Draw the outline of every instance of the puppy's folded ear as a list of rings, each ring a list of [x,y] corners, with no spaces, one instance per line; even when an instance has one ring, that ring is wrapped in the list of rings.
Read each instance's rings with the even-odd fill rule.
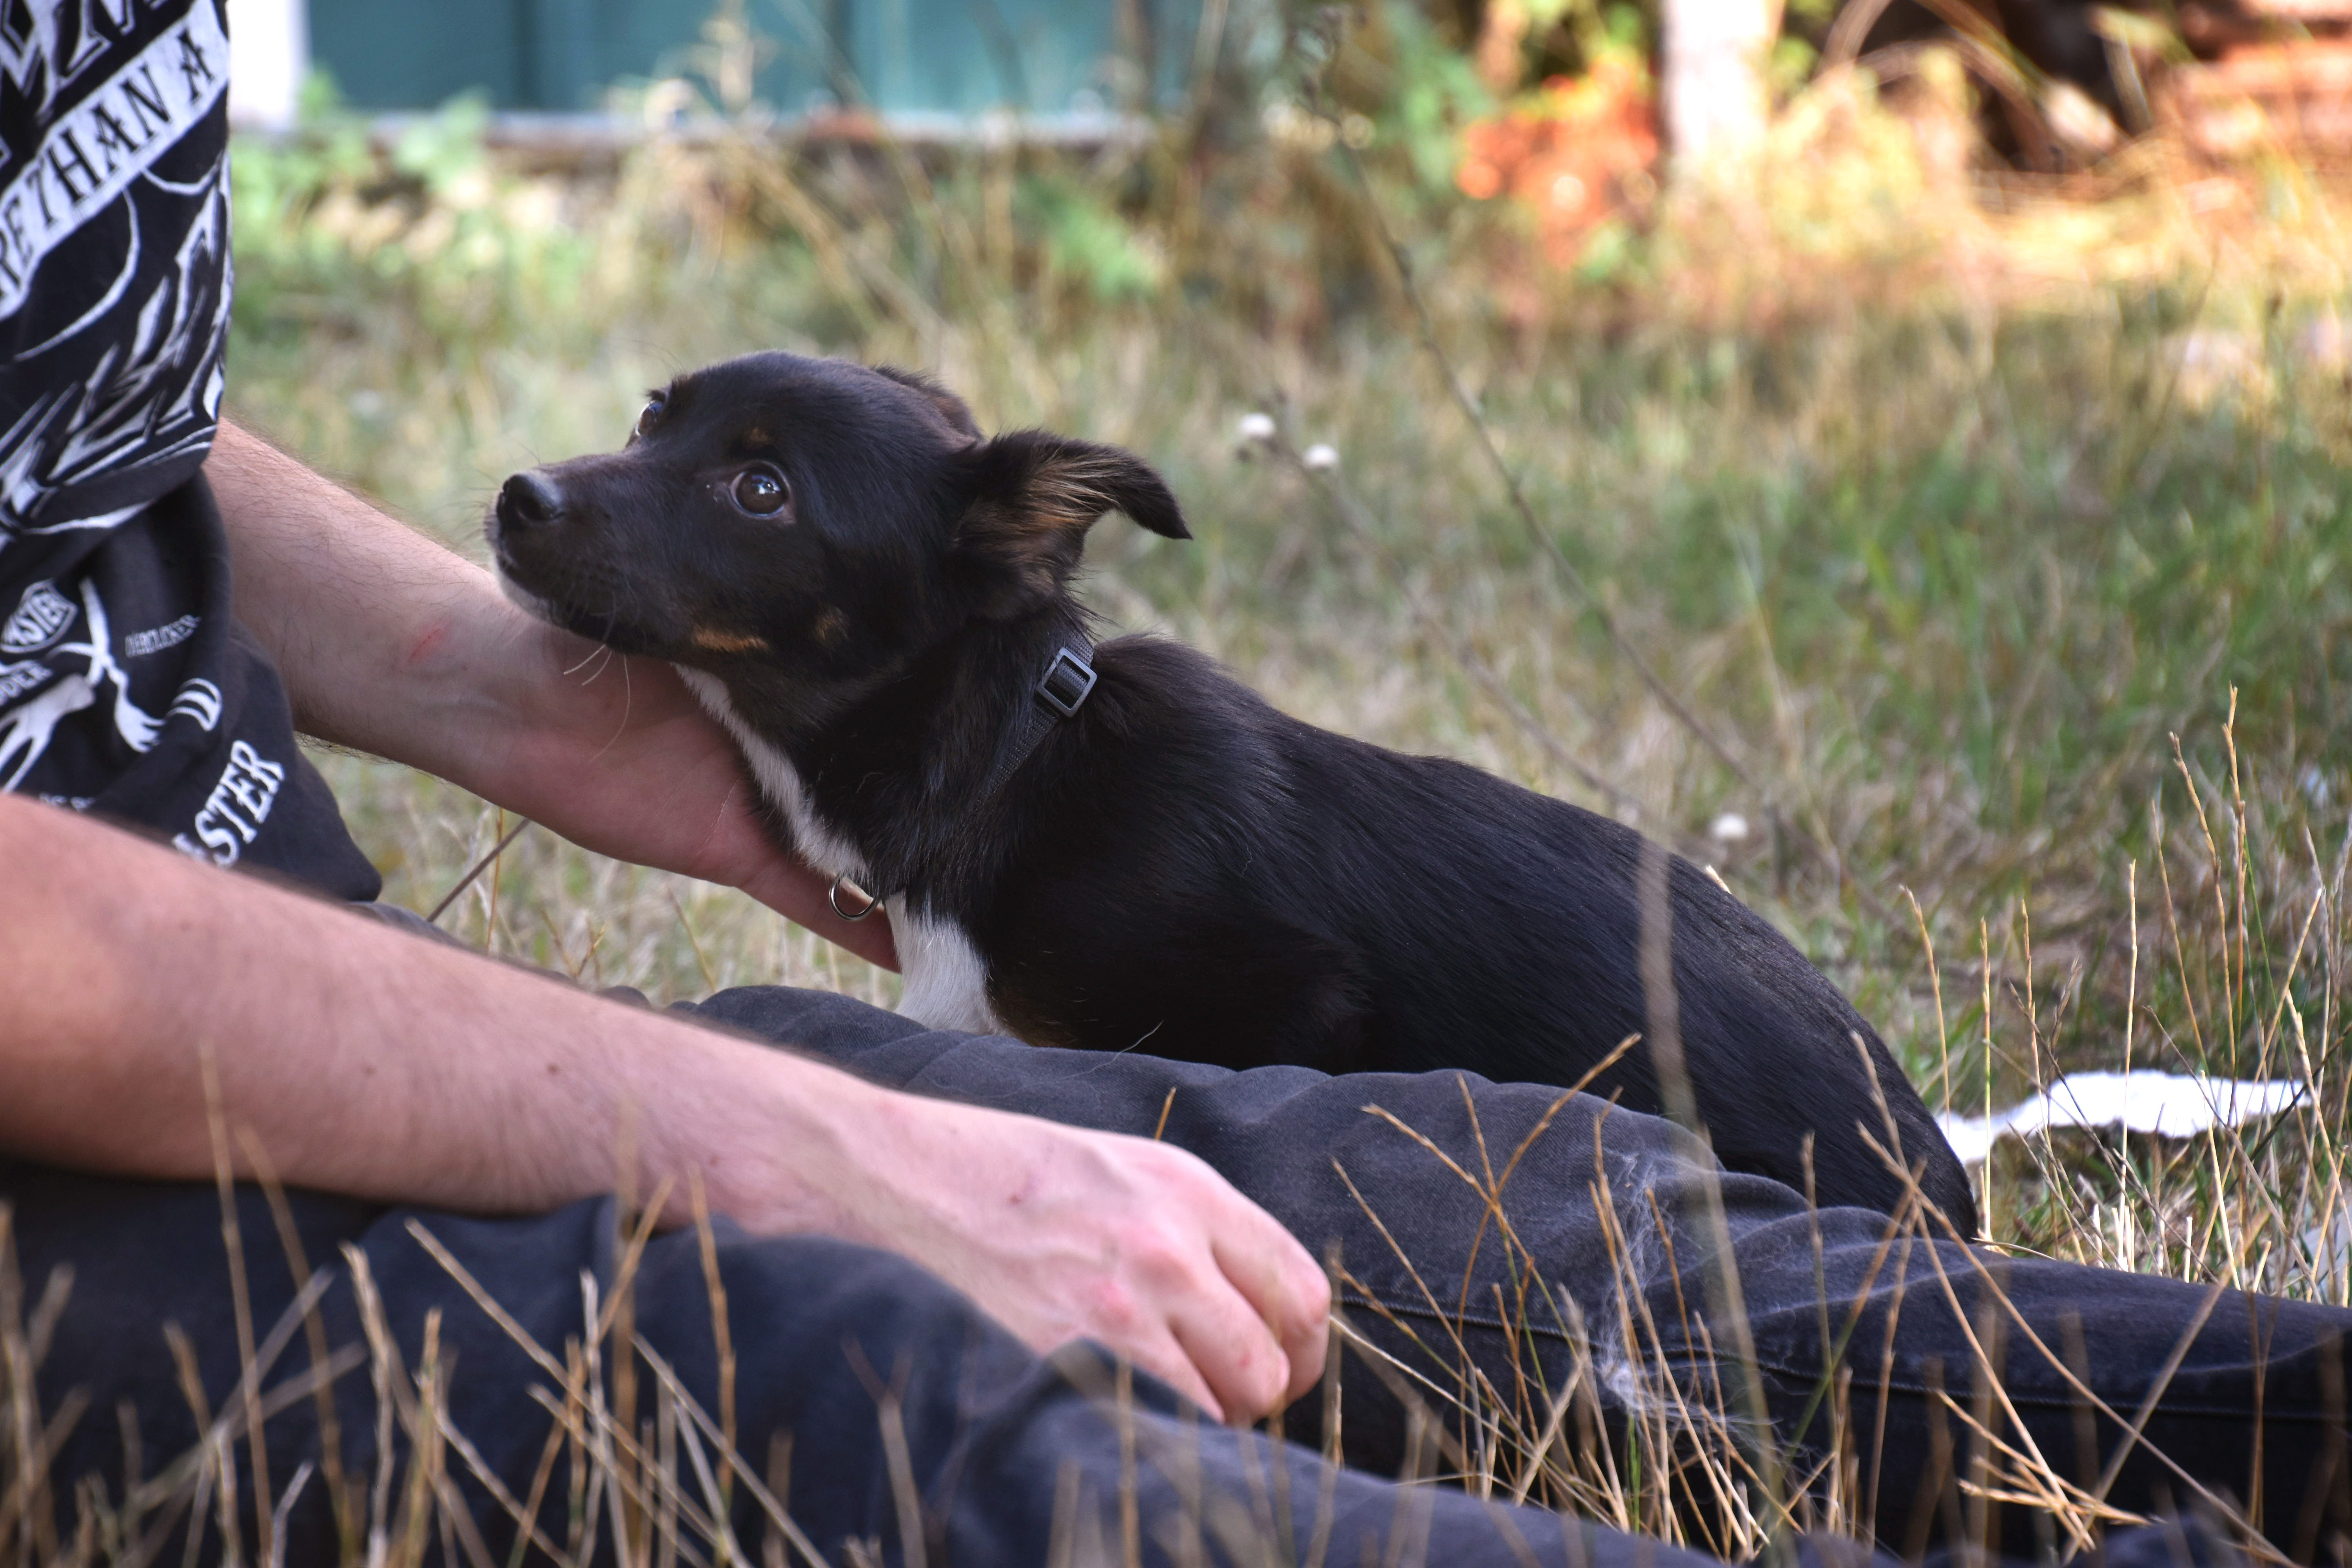
[[[1019,431],[975,447],[966,457],[968,504],[957,528],[959,551],[994,577],[999,613],[1011,614],[1057,593],[1078,564],[1086,533],[1097,518],[1115,509],[1155,533],[1178,540],[1191,537],[1177,502],[1163,479],[1149,465],[1125,450],[1036,431]]]

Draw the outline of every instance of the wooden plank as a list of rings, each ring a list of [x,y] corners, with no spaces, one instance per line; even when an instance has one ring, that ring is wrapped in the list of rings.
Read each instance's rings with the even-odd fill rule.
[[[2330,96],[2352,92],[2352,40],[2285,43],[2234,47],[2200,71],[2208,90],[2262,98]]]
[[[2352,39],[2235,47],[2212,63],[2172,68],[2165,77],[2162,96],[2190,145],[2210,156],[2230,156],[2262,145],[2283,142],[2331,151],[2352,151]]]
[[[2237,0],[2238,9],[2256,17],[2300,22],[2306,24],[2352,21],[2352,5],[2344,0]]]

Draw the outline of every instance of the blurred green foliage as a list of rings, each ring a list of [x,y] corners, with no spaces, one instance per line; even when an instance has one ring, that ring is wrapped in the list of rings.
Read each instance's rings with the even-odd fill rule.
[[[1096,304],[1150,300],[1166,283],[1167,267],[1157,247],[1111,205],[1079,181],[1058,171],[1045,170],[1023,175],[1015,190],[1013,220],[1034,237],[1046,288],[1069,279]]]

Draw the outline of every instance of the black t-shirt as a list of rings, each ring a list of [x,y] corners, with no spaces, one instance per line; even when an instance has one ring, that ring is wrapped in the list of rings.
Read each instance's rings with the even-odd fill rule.
[[[0,787],[132,824],[215,865],[268,868],[345,899],[374,898],[381,879],[350,839],[324,783],[298,751],[278,673],[230,611],[227,541],[200,470],[216,426],[230,291],[225,0],[163,0],[163,4],[9,6],[0,17]]]

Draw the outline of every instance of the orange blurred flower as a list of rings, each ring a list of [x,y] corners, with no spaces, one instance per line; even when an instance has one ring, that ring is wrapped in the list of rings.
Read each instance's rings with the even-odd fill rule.
[[[1606,216],[1644,205],[1654,187],[1651,172],[1659,155],[1654,94],[1648,74],[1639,62],[1622,54],[1602,55],[1580,79],[1553,78],[1496,115],[1465,127],[1463,158],[1454,177],[1465,195],[1482,200],[1507,195],[1534,212],[1547,257],[1560,266],[1573,262],[1585,237]]]

